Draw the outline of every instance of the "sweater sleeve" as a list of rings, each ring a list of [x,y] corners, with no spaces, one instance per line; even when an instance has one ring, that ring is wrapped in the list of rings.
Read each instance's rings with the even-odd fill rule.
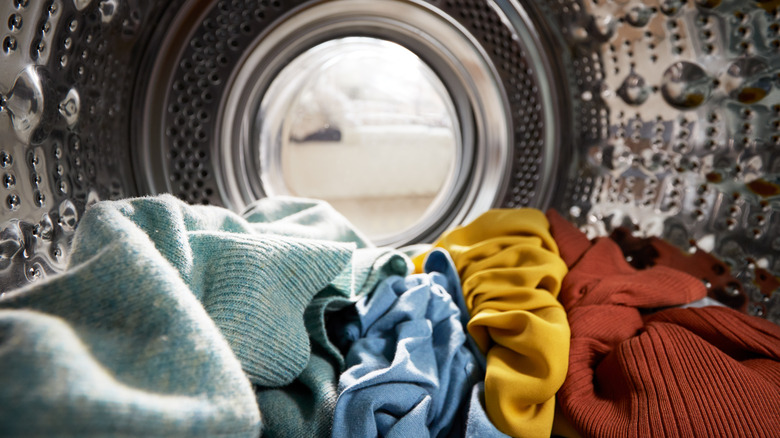
[[[499,430],[514,437],[550,436],[554,412],[554,396],[566,377],[570,334],[565,311],[556,298],[567,268],[549,231],[549,223],[540,211],[528,209],[490,210],[470,224],[447,233],[435,245],[449,251],[459,272],[467,307],[471,315],[468,330],[487,357],[485,384],[486,409],[489,417]]]

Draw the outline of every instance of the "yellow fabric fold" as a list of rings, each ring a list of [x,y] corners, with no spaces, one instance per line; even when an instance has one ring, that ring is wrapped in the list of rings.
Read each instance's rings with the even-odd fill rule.
[[[566,313],[557,298],[567,268],[549,231],[549,223],[542,212],[534,209],[498,209],[486,212],[470,224],[445,233],[434,246],[446,249],[452,257],[461,278],[466,305],[471,316],[467,329],[486,356],[485,397],[487,414],[497,428],[508,435],[519,437],[550,437],[555,409],[555,394],[562,384],[567,373],[570,334]],[[425,254],[415,258],[415,264],[420,266]]]

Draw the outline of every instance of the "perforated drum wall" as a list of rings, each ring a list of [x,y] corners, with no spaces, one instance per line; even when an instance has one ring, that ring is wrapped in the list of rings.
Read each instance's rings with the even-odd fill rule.
[[[277,72],[305,50],[332,39],[356,36],[391,40],[419,55],[441,78],[457,108],[464,144],[456,188],[435,222],[399,239],[398,244],[425,240],[491,206],[555,207],[594,237],[625,225],[637,235],[660,235],[684,249],[710,251],[729,264],[741,283],[714,292],[729,304],[748,303],[748,311],[780,323],[780,294],[776,293],[780,268],[780,12],[778,1],[739,0],[493,0],[489,1],[355,0],[316,1],[208,0],[146,2],[138,0],[2,0],[0,14],[0,290],[4,292],[64,269],[71,237],[85,208],[93,201],[169,191],[190,202],[239,207],[265,194],[263,179],[246,166],[254,152],[231,133],[245,124],[241,114],[226,115],[227,103],[243,89],[261,96]]]

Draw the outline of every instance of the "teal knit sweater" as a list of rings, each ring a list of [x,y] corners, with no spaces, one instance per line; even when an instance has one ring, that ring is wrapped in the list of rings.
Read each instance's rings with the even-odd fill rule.
[[[190,207],[170,196],[98,203],[85,214],[74,239],[69,266],[65,273],[2,296],[0,305],[0,436],[258,436],[261,431],[261,417],[253,387],[280,388],[302,377],[302,372],[313,365],[309,331],[324,331],[324,315],[332,296],[348,303],[383,276],[375,264],[406,270],[406,261],[379,249],[354,250],[369,244],[327,204],[285,198],[261,201],[242,217],[216,207]],[[340,356],[323,333],[314,333],[320,358]],[[311,299],[323,289],[332,291],[315,304]]]

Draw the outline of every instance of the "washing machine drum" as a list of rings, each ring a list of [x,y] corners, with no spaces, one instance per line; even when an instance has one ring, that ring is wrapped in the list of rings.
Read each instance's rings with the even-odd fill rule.
[[[0,5],[0,179],[0,290],[6,291],[64,269],[71,238],[86,207],[99,200],[169,192],[191,203],[221,205],[239,211],[260,197],[286,195],[326,199],[381,246],[425,242],[493,207],[555,207],[594,238],[625,226],[637,235],[660,236],[685,249],[701,248],[726,261],[743,284],[752,313],[780,321],[780,294],[761,294],[761,283],[780,277],[780,11],[778,1],[662,0],[311,0],[307,1],[253,0],[7,0]]]

